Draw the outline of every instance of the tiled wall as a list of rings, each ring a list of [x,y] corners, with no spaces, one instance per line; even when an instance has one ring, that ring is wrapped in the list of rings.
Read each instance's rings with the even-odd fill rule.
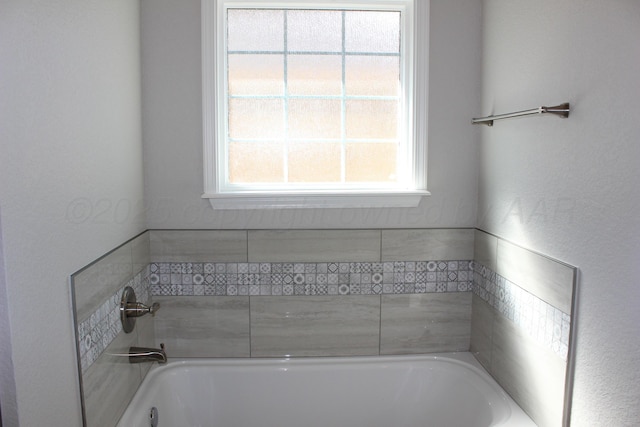
[[[151,253],[150,280],[153,297],[162,307],[156,317],[156,341],[165,343],[170,354],[175,357],[263,357],[288,356],[332,356],[398,354],[469,350],[473,231],[468,229],[439,229],[435,230],[298,230],[276,231],[203,231],[155,230],[151,232]]]
[[[563,421],[571,330],[571,322],[576,271],[573,267],[512,244],[495,236],[477,230],[475,234],[474,292],[473,299],[471,350],[490,373],[532,418],[540,427],[563,426]]]
[[[145,232],[107,254],[98,260],[72,275],[71,283],[74,300],[79,372],[83,397],[83,416],[86,426],[110,427],[115,425],[149,369],[149,365],[129,364],[126,357],[116,356],[116,354],[126,354],[130,346],[154,346],[153,325],[151,318],[137,318],[135,331],[126,335],[122,330],[119,318],[119,305],[122,291],[127,284],[133,286],[140,301],[150,298],[148,291],[149,233]]]
[[[471,349],[482,364],[541,426],[561,426],[570,333],[574,268],[526,250],[476,229],[410,229],[402,230],[151,230],[133,239],[72,276],[75,301],[79,360],[87,426],[114,426],[151,365],[130,365],[126,357],[118,357],[132,345],[155,346],[165,342],[169,357],[253,357],[370,355],[465,351]],[[133,285],[140,300],[160,302],[161,308],[155,317],[139,317],[133,334],[121,332],[118,309],[123,286]]]
[[[476,263],[475,268],[476,278],[474,282],[474,294],[490,305],[493,309],[512,322],[519,329],[541,345],[551,350],[563,360],[567,361],[571,319],[571,315],[554,306],[503,277],[480,263]]]
[[[81,370],[84,374],[88,369],[114,340],[122,330],[120,315],[120,302],[125,287],[133,288],[138,301],[145,302],[150,302],[148,268],[144,268],[131,279],[119,288],[103,303],[92,312],[90,316],[83,320],[77,322],[77,336]]]
[[[147,364],[131,365],[125,356],[130,346],[155,346],[164,341],[170,357],[227,357],[396,354],[468,350],[470,337],[473,231],[468,229],[440,229],[436,230],[317,230],[271,231],[161,230],[145,232],[72,275],[79,366],[83,397],[83,415],[87,426],[114,426],[149,369]],[[128,335],[122,332],[119,320],[120,295],[126,285],[133,286],[140,301],[151,303],[151,297],[162,305],[155,319],[148,316],[138,318],[134,331]]]

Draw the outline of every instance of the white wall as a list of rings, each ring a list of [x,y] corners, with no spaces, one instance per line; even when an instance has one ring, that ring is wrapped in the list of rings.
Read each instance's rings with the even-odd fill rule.
[[[17,393],[17,414],[20,426],[81,426],[80,407],[68,275],[144,229],[141,134],[140,121],[139,3],[131,0],[3,0],[0,4],[0,197],[7,301],[13,364],[15,371],[15,390],[1,377],[2,392]],[[15,415],[3,406],[4,427],[18,426]]]
[[[505,120],[483,130],[478,215],[478,227],[577,266],[580,270],[577,324],[577,350],[572,426],[635,426],[640,418],[640,339],[640,282],[640,193],[637,186],[640,181],[640,79],[640,2],[633,0],[598,1],[576,0],[485,0],[483,14],[483,98],[481,115],[507,112],[570,101],[572,105],[571,118],[539,117]]]
[[[469,126],[470,117],[479,109],[480,89],[481,3],[474,0],[431,0],[429,110],[428,186],[433,195],[415,209],[385,209],[365,210],[327,209],[251,211],[213,211],[208,201],[199,198],[203,192],[200,27],[200,0],[177,1],[169,0],[142,0],[143,127],[145,168],[145,196],[149,203],[148,228],[341,228],[382,227],[469,227],[475,225],[475,209],[477,194],[477,150],[479,130]]]

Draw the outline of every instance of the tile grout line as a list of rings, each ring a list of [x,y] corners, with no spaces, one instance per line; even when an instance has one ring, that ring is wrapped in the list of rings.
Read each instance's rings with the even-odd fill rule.
[[[246,262],[249,263],[249,230],[245,230],[246,248],[245,247]]]
[[[253,358],[252,345],[252,325],[251,306],[252,300],[251,296],[248,296],[248,311],[249,331],[249,358]]]
[[[378,338],[378,355],[382,354],[381,353],[381,338],[382,316],[382,294],[380,294],[379,297],[379,315]],[[383,230],[379,230],[380,235],[379,254],[379,262],[382,263],[383,255],[382,257],[383,251],[383,240],[382,242],[383,236],[382,237]]]
[[[378,333],[379,338],[378,347],[378,355],[381,355],[381,337],[382,317],[382,295],[379,295],[379,322]]]

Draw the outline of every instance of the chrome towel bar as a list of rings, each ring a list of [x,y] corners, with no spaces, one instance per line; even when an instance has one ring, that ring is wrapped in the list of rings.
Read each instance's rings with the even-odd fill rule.
[[[495,115],[479,118],[472,118],[472,124],[484,124],[492,127],[494,120],[498,120],[519,117],[523,116],[543,114],[548,113],[556,115],[562,118],[568,118],[570,110],[570,103],[564,103],[556,106],[548,107],[542,106],[537,108],[505,114]]]

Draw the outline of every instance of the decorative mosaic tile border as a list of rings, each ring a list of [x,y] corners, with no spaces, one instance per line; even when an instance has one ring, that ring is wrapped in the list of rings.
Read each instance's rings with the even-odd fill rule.
[[[549,348],[563,360],[567,361],[571,319],[570,315],[551,305],[506,279],[480,263],[474,263],[473,292],[499,312],[510,320],[539,343]]]
[[[116,337],[122,329],[120,318],[120,303],[123,290],[126,286],[130,286],[134,289],[138,301],[148,303],[150,299],[149,286],[149,268],[147,266],[111,296],[86,319],[78,324],[78,339],[81,369],[83,374],[97,359],[108,346]]]
[[[450,261],[428,261],[303,263],[151,263],[149,279],[152,295],[171,296],[185,296],[286,295],[329,295],[402,294],[444,292],[467,292],[473,289],[473,262],[468,260]]]

